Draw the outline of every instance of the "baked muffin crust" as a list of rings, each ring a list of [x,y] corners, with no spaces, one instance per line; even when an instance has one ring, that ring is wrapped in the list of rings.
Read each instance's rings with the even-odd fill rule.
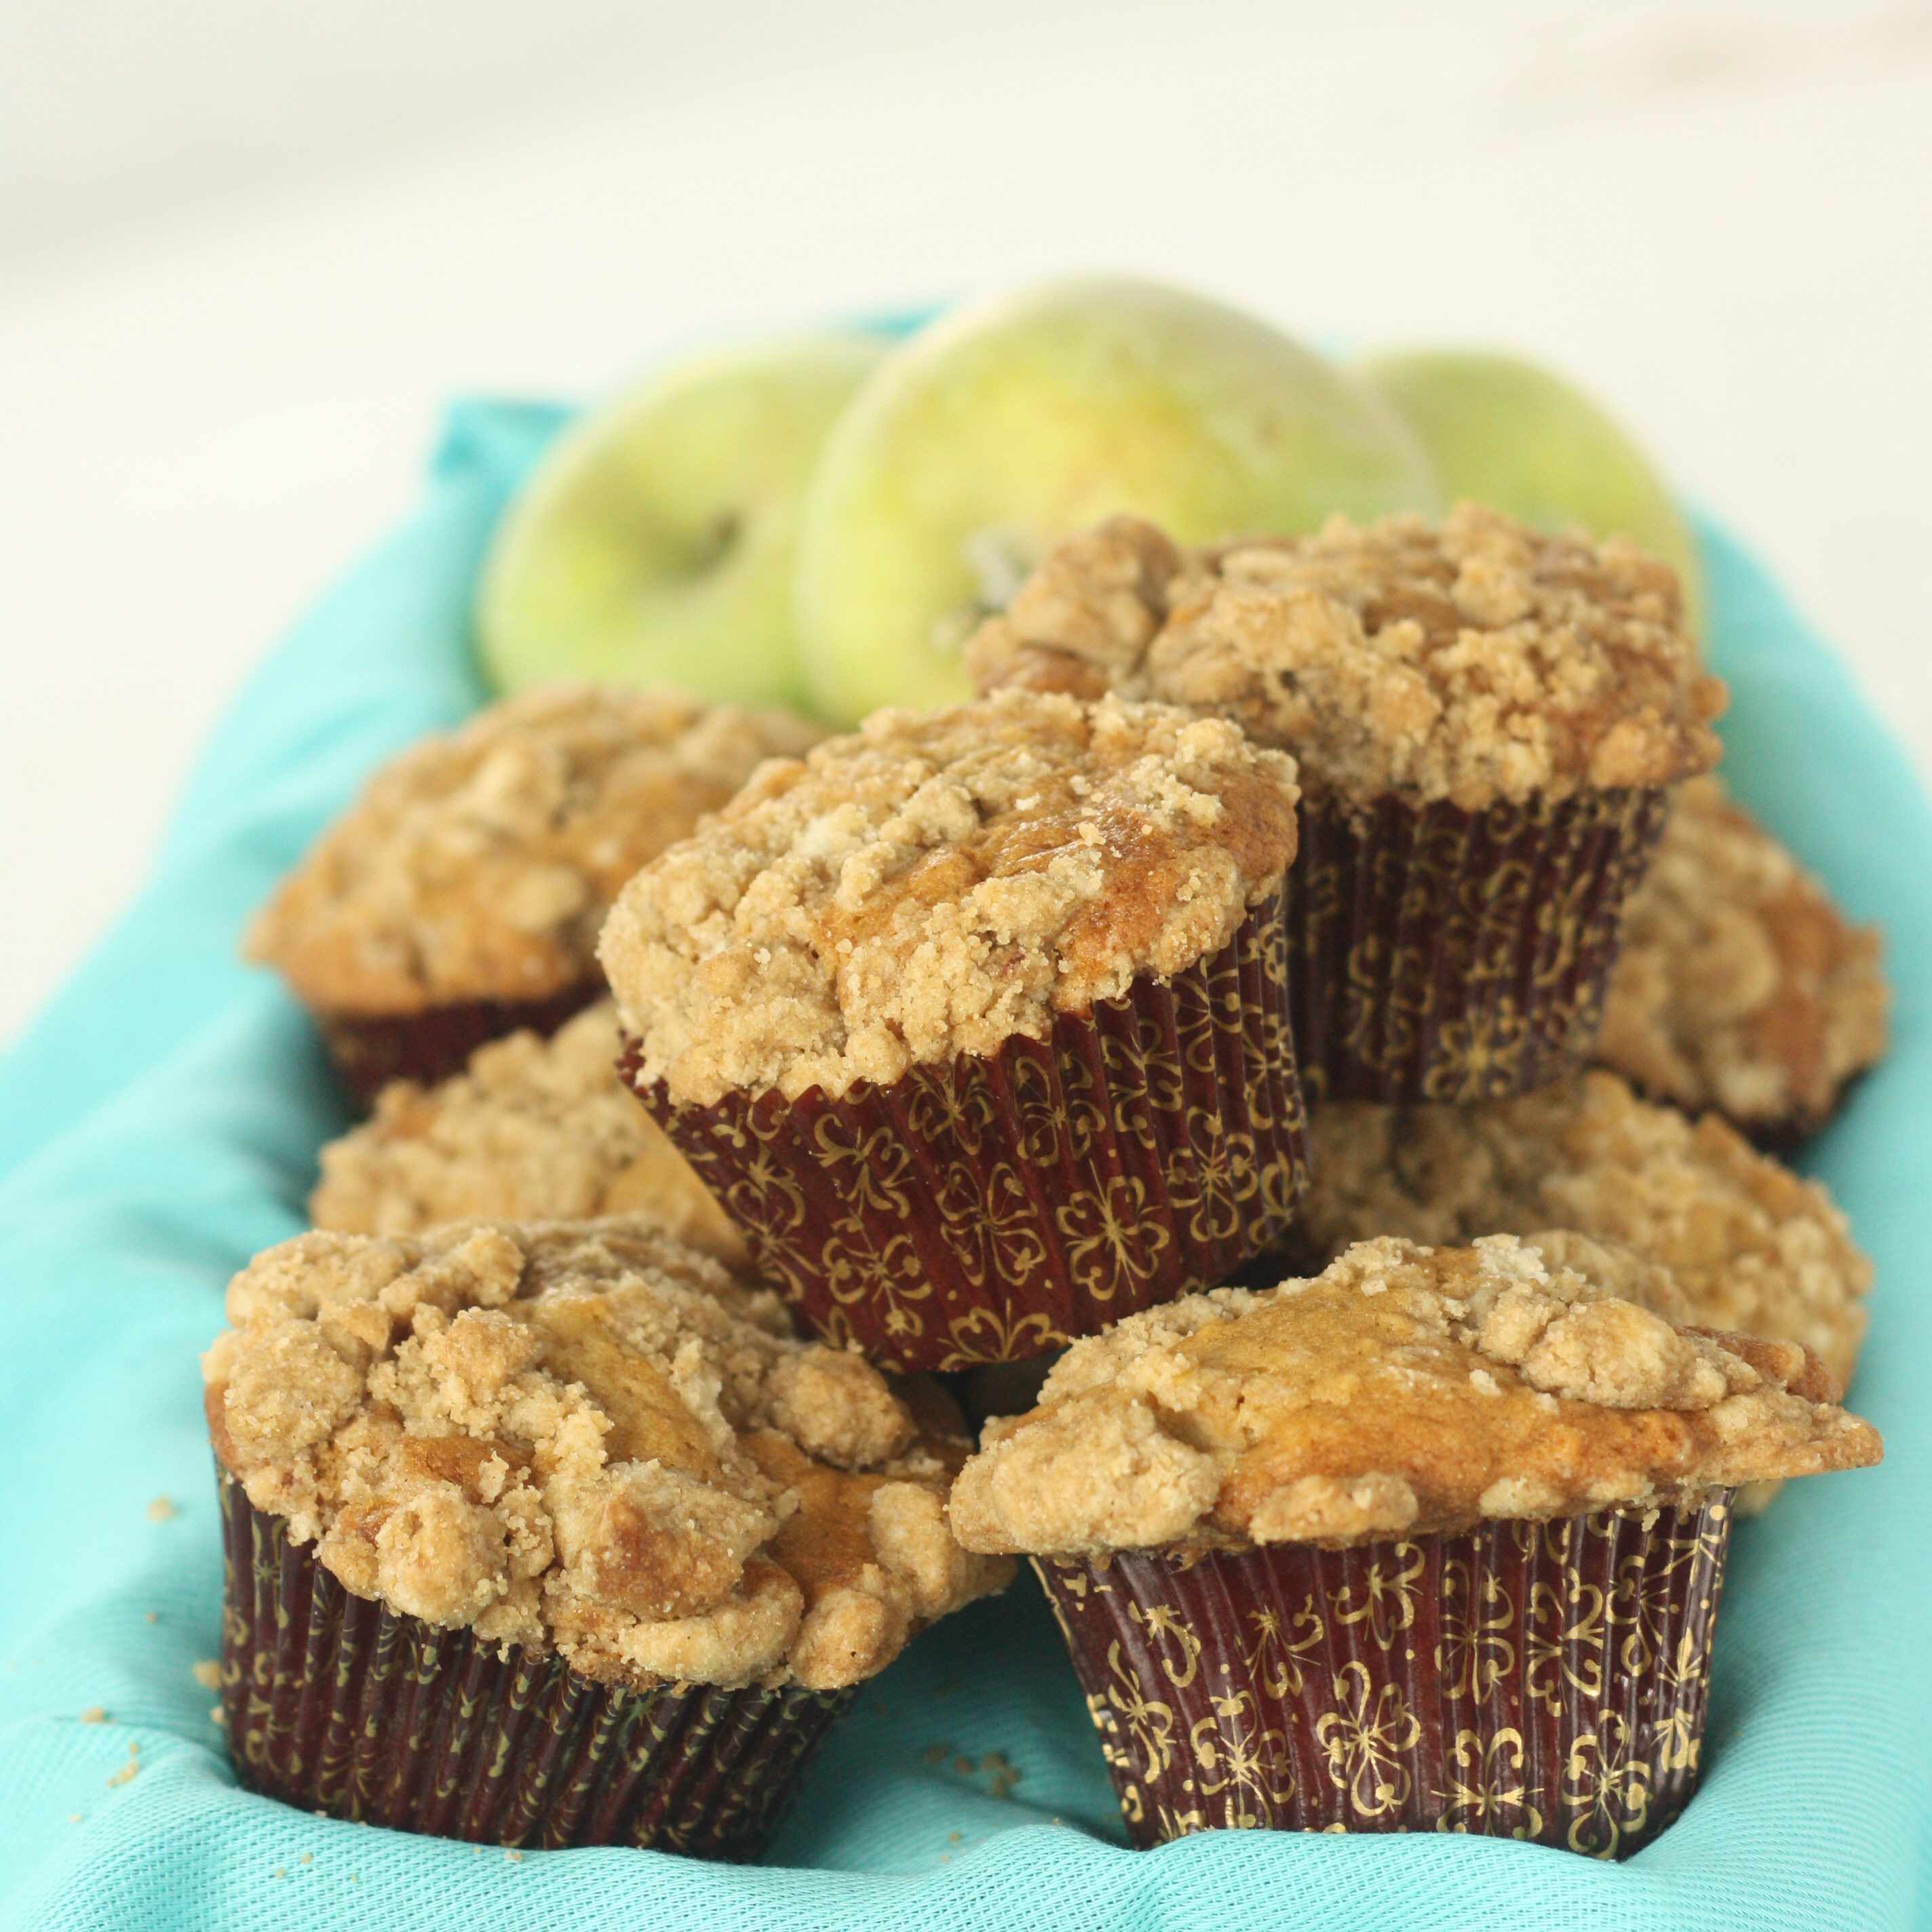
[[[1068,1555],[1166,1546],[1310,1541],[1336,1546],[1390,1535],[1459,1530],[1487,1518],[1557,1519],[1610,1506],[1662,1505],[1744,1483],[1871,1463],[1881,1454],[1876,1432],[1838,1407],[1832,1378],[1802,1346],[1677,1326],[1510,1237],[1492,1237],[1464,1249],[1427,1249],[1390,1238],[1358,1244],[1313,1280],[1289,1280],[1266,1292],[1223,1288],[1132,1316],[1104,1335],[1076,1342],[1047,1378],[1040,1406],[1025,1417],[994,1422],[954,1486],[951,1517],[961,1542],[980,1550]]]
[[[1137,974],[1172,975],[1222,946],[1279,882],[1294,848],[1295,768],[1284,754],[1253,748],[1233,724],[1164,707],[1012,692],[920,717],[886,710],[798,761],[769,764],[716,819],[640,872],[622,891],[598,948],[626,1029],[642,1043],[641,1080],[663,1079],[674,1102],[710,1105],[730,1089],[842,1096],[856,1079],[888,1084],[915,1064],[994,1052],[1012,1034],[1046,1037],[1054,1010],[1080,1010],[1123,992]]]
[[[346,812],[323,832],[254,920],[244,943],[248,958],[274,967],[312,1008],[344,1014],[403,1015],[436,1005],[482,999],[538,1000],[596,978],[593,944],[604,912],[626,878],[727,800],[765,757],[802,752],[820,733],[788,714],[705,706],[680,694],[562,685],[529,691],[485,709],[454,732],[425,737],[381,766]]]
[[[1624,944],[1608,985],[1596,1058],[1646,1092],[1695,1113],[1714,1106],[1749,1132],[1808,1132],[1828,1118],[1844,1082],[1881,1058],[1886,1044],[1888,998],[1876,930],[1849,923],[1820,885],[1778,842],[1729,800],[1714,775],[1687,783],[1676,796],[1652,868],[1627,909]]]
[[[1088,694],[1105,688],[1237,718],[1256,742],[1293,752],[1306,787],[1365,805],[1391,792],[1416,805],[1444,799],[1467,811],[1538,796],[1559,800],[1581,788],[1654,788],[1711,767],[1720,752],[1709,724],[1725,703],[1722,682],[1704,673],[1684,626],[1681,590],[1670,568],[1623,542],[1546,535],[1466,502],[1438,526],[1406,514],[1359,528],[1336,517],[1316,534],[1184,553],[1148,526],[1123,518],[1063,544],[968,645],[968,667],[982,689],[1012,683]]]
[[[883,1669],[918,1625],[1002,1584],[1008,1572],[959,1550],[946,1528],[944,1487],[968,1448],[946,1401],[928,1384],[892,1385],[861,1358],[796,1340],[777,1300],[640,1221],[578,1226],[471,1223],[390,1240],[312,1232],[260,1254],[230,1284],[227,1328],[203,1358],[210,1432],[220,1463],[352,1592],[441,1626],[561,1655],[583,1675],[644,1687],[672,1681],[843,1687]]]
[[[1462,1108],[1334,1104],[1312,1110],[1309,1133],[1312,1183],[1296,1232],[1319,1263],[1354,1242],[1384,1234],[1438,1245],[1558,1226],[1627,1248],[1669,1270],[1688,1300],[1688,1318],[1708,1326],[1806,1345],[1842,1384],[1850,1381],[1867,1322],[1862,1301],[1872,1280],[1871,1264],[1852,1243],[1845,1219],[1824,1189],[1760,1154],[1714,1114],[1693,1123],[1672,1109],[1642,1102],[1612,1074],[1594,1072],[1522,1096]]]
[[[620,1040],[614,1002],[605,1000],[577,1016],[549,1040],[525,1030],[478,1048],[464,1072],[431,1088],[400,1080],[382,1090],[370,1119],[321,1149],[320,1180],[309,1200],[310,1220],[316,1228],[370,1234],[412,1234],[445,1222],[492,1217],[521,1221],[585,1220],[616,1214],[646,1214],[669,1234],[734,1267],[748,1260],[741,1236],[700,1179],[614,1071]]]

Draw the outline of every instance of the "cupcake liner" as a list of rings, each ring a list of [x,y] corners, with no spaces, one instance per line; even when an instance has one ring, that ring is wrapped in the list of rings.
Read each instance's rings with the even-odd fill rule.
[[[1241,1826],[1312,1831],[1457,1831],[1528,1840],[1606,1858],[1628,1856],[1663,1831],[1688,1802],[1697,1777],[1711,1648],[1732,1514],[1727,1492],[1696,1508],[1603,1514],[1550,1523],[1490,1522],[1475,1531],[1335,1550],[1287,1544],[1239,1552],[1122,1553],[1106,1559],[1035,1559],[1082,1682],[1133,1843],[1143,1848],[1196,1830]]]
[[[588,981],[536,1000],[485,1000],[444,1004],[405,1015],[370,1015],[322,1010],[314,1016],[337,1073],[352,1098],[366,1107],[390,1081],[403,1078],[432,1085],[462,1070],[477,1046],[524,1028],[548,1036],[608,990],[601,981]]]
[[[1278,895],[1251,914],[1227,946],[1171,979],[1137,978],[1124,997],[1054,1018],[1048,1040],[1012,1036],[994,1054],[916,1068],[886,1088],[858,1082],[844,1096],[730,1094],[710,1107],[672,1104],[662,1083],[640,1084],[634,1042],[619,1066],[742,1232],[756,1264],[817,1334],[904,1369],[948,1370],[1037,1356],[1142,1309],[1216,1282],[1246,1258],[1277,1243],[1306,1185],[1303,1112],[1288,1017],[1285,934]]]
[[[1663,826],[1669,796],[1664,790],[1584,790],[1567,799],[1465,811],[1444,801],[1418,808],[1388,796],[1365,808],[1333,797],[1302,800],[1298,856],[1285,879],[1294,1037],[1309,1100],[1466,1102],[1522,1093],[1562,1077],[1587,1060],[1600,1022],[1605,982],[1621,943],[1624,905],[1641,880]]]
[[[779,1821],[806,1759],[854,1692],[675,1685],[646,1693],[582,1677],[557,1658],[479,1641],[355,1596],[285,1533],[283,1520],[254,1509],[234,1478],[219,1478],[226,1552],[221,1696],[230,1756],[245,1787],[307,1810],[416,1832],[520,1848],[621,1844],[730,1861],[755,1858]]]

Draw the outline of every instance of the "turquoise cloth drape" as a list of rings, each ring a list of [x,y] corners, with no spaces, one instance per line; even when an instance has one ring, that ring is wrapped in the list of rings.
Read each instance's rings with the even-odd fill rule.
[[[1898,750],[1747,556],[1707,530],[1713,662],[1733,683],[1727,770],[1734,787],[1862,916],[1883,922],[1898,997],[1895,1048],[1812,1156],[1879,1264],[1871,1338],[1853,1401],[1887,1436],[1882,1468],[1791,1485],[1766,1518],[1740,1527],[1720,1624],[1703,1790],[1678,1825],[1625,1866],[1485,1839],[1208,1833],[1147,1855],[1124,1849],[1100,1754],[1057,1637],[1031,1582],[928,1633],[872,1687],[823,1753],[766,1867],[730,1870],[621,1850],[508,1856],[310,1817],[238,1790],[191,1665],[218,1651],[221,1568],[196,1357],[220,1324],[223,1286],[252,1252],[296,1230],[318,1144],[342,1125],[311,1030],[272,979],[236,963],[238,922],[376,760],[478,701],[465,646],[470,580],[505,494],[562,416],[542,406],[476,404],[454,411],[419,512],[296,629],[234,706],[184,799],[146,892],[0,1064],[0,1921],[27,1928],[1888,1928],[1932,1922],[1932,1668],[1926,1644],[1932,1427],[1922,1388],[1932,1323],[1922,1252],[1932,1215],[1932,814]]]

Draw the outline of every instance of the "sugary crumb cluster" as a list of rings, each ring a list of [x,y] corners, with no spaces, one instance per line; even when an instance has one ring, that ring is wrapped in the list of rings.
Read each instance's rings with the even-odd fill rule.
[[[614,1071],[620,1042],[615,1006],[607,1000],[576,1016],[549,1040],[525,1030],[478,1048],[464,1072],[428,1089],[410,1082],[392,1082],[379,1096],[371,1118],[321,1150],[320,1180],[309,1200],[310,1220],[318,1228],[371,1234],[406,1234],[463,1220],[580,1220],[638,1211],[647,1213],[670,1234],[734,1266],[746,1262],[742,1240],[711,1194]]]
[[[1595,788],[1656,787],[1712,766],[1720,751],[1709,723],[1724,708],[1724,686],[1704,672],[1684,625],[1680,589],[1670,568],[1624,542],[1545,535],[1466,502],[1436,526],[1407,514],[1359,528],[1337,517],[1317,534],[1184,553],[1148,526],[1122,518],[1064,543],[968,645],[968,666],[982,689],[1013,684],[1091,694],[1105,688],[1238,719],[1257,742],[1293,752],[1306,786],[1365,804],[1391,792],[1418,804],[1444,799],[1466,810]]]
[[[802,752],[820,734],[789,715],[705,706],[680,694],[562,686],[531,691],[485,709],[457,730],[415,742],[376,772],[350,808],[326,829],[257,916],[246,940],[249,957],[275,967],[310,1006],[346,1014],[404,1014],[455,1000],[541,999],[595,979],[595,938],[609,903],[631,874],[727,800],[765,757]]]
[[[710,1105],[729,1090],[842,1094],[855,1079],[889,1084],[914,1064],[992,1052],[1016,1032],[1045,1037],[1053,1015],[1120,994],[1137,974],[1172,975],[1226,944],[1252,906],[1274,891],[1294,850],[1294,765],[1280,752],[1256,749],[1232,724],[1166,707],[1017,692],[925,716],[885,710],[800,761],[770,764],[715,820],[644,871],[625,888],[605,927],[599,950],[626,1028],[642,1042],[644,1078],[664,1080],[673,1100]]]
[[[1810,1130],[1828,1118],[1844,1082],[1881,1057],[1886,1042],[1888,999],[1876,931],[1849,924],[1820,886],[1779,842],[1729,800],[1715,776],[1688,783],[1676,797],[1652,868],[1628,908],[1624,946],[1609,984],[1596,1058],[1646,1091],[1694,1112],[1714,1106],[1748,1130]]]
[[[1558,1519],[1608,1506],[1662,1506],[1724,1486],[1876,1462],[1881,1447],[1870,1426],[1838,1408],[1832,1378],[1802,1346],[1684,1328],[1612,1291],[1585,1244],[1552,1260],[1536,1246],[1498,1236],[1464,1248],[1430,1249],[1386,1238],[1353,1246],[1318,1276],[1262,1292],[1221,1288],[1131,1316],[1106,1334],[1077,1342],[1052,1371],[1031,1414],[992,1423],[952,1491],[952,1526],[963,1544],[982,1551],[1069,1554],[1168,1545],[1312,1541],[1328,1545],[1465,1528],[1486,1518]]]
[[[946,1484],[968,1446],[946,1400],[928,1384],[893,1386],[860,1358],[794,1340],[778,1303],[640,1221],[540,1226],[475,1223],[388,1240],[314,1232],[263,1252],[230,1284],[226,1329],[203,1358],[210,1432],[222,1466],[352,1592],[440,1626],[562,1656],[584,1675],[645,1687],[664,1681],[849,1685],[884,1668],[918,1626],[1003,1583],[1008,1571],[960,1550],[946,1525]]]
[[[1299,1235],[1324,1262],[1370,1235],[1392,1234],[1433,1244],[1561,1226],[1625,1247],[1670,1270],[1696,1323],[1807,1345],[1843,1384],[1850,1381],[1866,1324],[1862,1300],[1873,1279],[1870,1261],[1852,1244],[1844,1217],[1823,1189],[1757,1152],[1720,1119],[1707,1115],[1694,1124],[1672,1109],[1642,1103],[1616,1076],[1598,1072],[1516,1098],[1462,1108],[1333,1104],[1312,1111],[1309,1134],[1312,1186],[1304,1204]]]

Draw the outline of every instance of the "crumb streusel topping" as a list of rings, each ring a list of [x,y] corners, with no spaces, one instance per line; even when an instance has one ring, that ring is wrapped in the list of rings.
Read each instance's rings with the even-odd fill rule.
[[[1356,1245],[1314,1280],[1188,1296],[1075,1343],[1049,1376],[1032,1413],[991,1423],[952,1492],[953,1532],[974,1550],[1069,1555],[1190,1543],[1230,1545],[1301,1540],[1329,1545],[1464,1528],[1487,1518],[1556,1520],[1609,1506],[1671,1504],[1724,1486],[1876,1462],[1881,1452],[1876,1431],[1838,1407],[1833,1380],[1803,1346],[1682,1327],[1610,1292],[1575,1252],[1561,1266],[1513,1237],[1494,1237],[1466,1248],[1431,1249],[1390,1238]]]
[[[1694,1112],[1714,1106],[1747,1130],[1810,1130],[1824,1123],[1845,1080],[1881,1058],[1886,1047],[1888,998],[1876,930],[1846,922],[1822,886],[1777,840],[1730,800],[1714,776],[1686,784],[1676,798],[1651,869],[1627,909],[1624,946],[1610,981],[1595,1058],[1649,1094]]]
[[[428,736],[389,760],[310,848],[253,922],[244,945],[249,958],[274,966],[311,1007],[347,1014],[405,1014],[458,1000],[541,999],[596,979],[593,945],[604,912],[628,877],[730,798],[764,758],[802,752],[820,733],[782,712],[750,712],[667,693],[570,685],[532,690],[488,707],[453,733]]]
[[[1151,526],[1123,518],[1063,543],[968,644],[968,666],[982,689],[1012,684],[1092,695],[1106,688],[1237,718],[1257,742],[1293,752],[1306,786],[1364,805],[1391,792],[1418,804],[1445,799],[1465,810],[1593,788],[1654,788],[1711,767],[1720,748],[1709,722],[1724,709],[1724,686],[1703,670],[1684,625],[1681,590],[1670,568],[1624,542],[1546,535],[1466,502],[1438,526],[1405,514],[1358,528],[1338,516],[1316,534],[1183,553]]]
[[[1250,745],[1235,725],[1166,707],[1016,691],[923,716],[886,710],[800,761],[770,764],[714,820],[642,872],[619,896],[598,949],[627,1030],[642,1042],[644,1079],[664,1079],[674,1101],[709,1105],[732,1089],[798,1096],[815,1085],[836,1099],[856,1079],[889,1084],[915,1064],[994,1052],[1012,1034],[1045,1037],[1055,1010],[1078,1011],[1123,992],[1137,975],[1179,973],[1228,942],[1252,906],[1276,890],[1295,844],[1294,761]]]
[[[525,1030],[478,1048],[464,1072],[430,1088],[401,1080],[384,1088],[370,1120],[322,1148],[320,1181],[309,1198],[310,1217],[316,1228],[372,1234],[412,1234],[442,1223],[472,1219],[576,1221],[635,1212],[646,1214],[669,1234],[734,1267],[748,1262],[742,1239],[709,1191],[615,1071],[620,1036],[614,1004],[607,1000],[577,1016],[549,1040]]]
[[[1843,1384],[1850,1380],[1867,1322],[1862,1302],[1872,1280],[1871,1264],[1852,1243],[1845,1218],[1820,1184],[1802,1178],[1754,1149],[1714,1114],[1694,1123],[1672,1108],[1642,1102],[1614,1075],[1594,1072],[1526,1095],[1460,1108],[1334,1103],[1312,1110],[1309,1132],[1312,1186],[1302,1207],[1297,1234],[1324,1262],[1353,1242],[1385,1234],[1438,1245],[1560,1226],[1627,1248],[1668,1269],[1688,1300],[1688,1319],[1709,1326],[1807,1345]]]
[[[918,1381],[893,1385],[860,1357],[796,1340],[778,1301],[640,1221],[580,1225],[468,1223],[406,1238],[310,1233],[261,1253],[229,1286],[227,1328],[202,1359],[210,1432],[220,1462],[352,1592],[440,1626],[563,1656],[573,1669],[599,1680],[849,1685],[883,1669],[917,1627],[1002,1584],[1010,1571],[962,1551],[948,1531],[945,1487],[969,1447],[944,1396]]]

